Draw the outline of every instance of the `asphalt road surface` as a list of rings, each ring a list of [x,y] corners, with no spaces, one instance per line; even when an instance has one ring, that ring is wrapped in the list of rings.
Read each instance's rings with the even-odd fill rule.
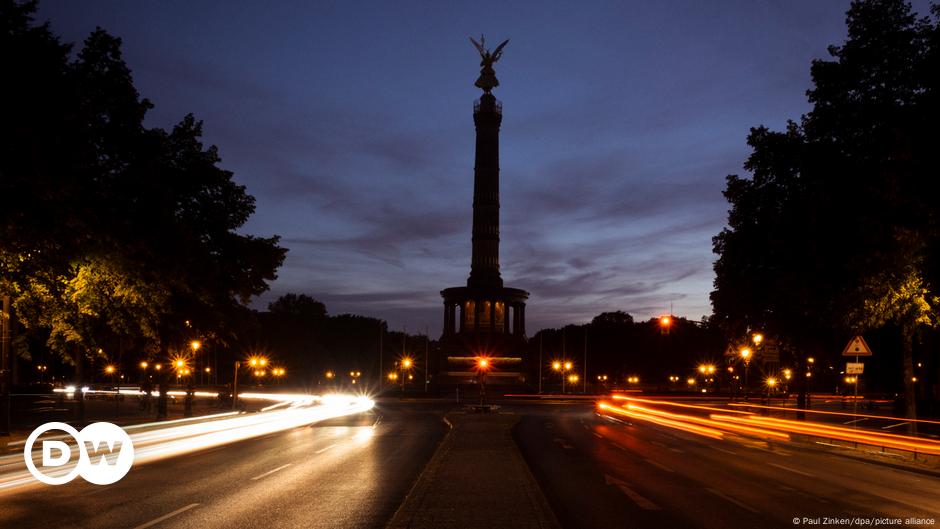
[[[940,478],[858,460],[789,443],[769,443],[730,436],[723,440],[715,440],[647,423],[617,423],[597,417],[589,405],[543,404],[504,406],[524,416],[513,432],[519,447],[561,523],[569,528],[764,528],[806,525],[823,526],[829,518],[829,527],[850,527],[848,520],[855,517],[875,523],[877,518],[901,518],[902,525],[910,516],[935,520],[919,527],[936,527],[940,522]]]
[[[446,432],[441,410],[431,404],[397,404],[378,405],[367,415],[339,419],[134,467],[124,479],[110,486],[96,486],[78,479],[66,485],[54,487],[39,485],[0,494],[0,529],[13,529],[69,527],[143,529],[150,526],[201,529],[224,528],[367,528],[384,526],[393,515]]]

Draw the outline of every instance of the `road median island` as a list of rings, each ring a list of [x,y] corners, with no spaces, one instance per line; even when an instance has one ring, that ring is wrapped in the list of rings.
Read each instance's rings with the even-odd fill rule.
[[[444,417],[452,427],[389,524],[389,529],[458,528],[559,528],[560,526],[512,438],[511,429],[520,420],[517,414],[488,414],[451,412]]]

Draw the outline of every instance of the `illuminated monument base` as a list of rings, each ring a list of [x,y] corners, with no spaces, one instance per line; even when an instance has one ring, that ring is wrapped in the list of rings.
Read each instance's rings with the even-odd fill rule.
[[[444,303],[444,320],[436,384],[473,383],[478,381],[479,374],[474,370],[476,358],[488,357],[487,384],[522,384],[526,382],[522,359],[526,343],[525,320],[525,303],[530,293],[520,289],[504,287],[499,265],[499,132],[502,116],[502,104],[489,92],[499,84],[491,65],[498,60],[506,40],[492,53],[483,48],[483,43],[474,43],[481,55],[481,75],[475,84],[485,92],[474,105],[473,117],[476,130],[476,145],[474,175],[471,270],[466,286],[448,288],[441,291]]]

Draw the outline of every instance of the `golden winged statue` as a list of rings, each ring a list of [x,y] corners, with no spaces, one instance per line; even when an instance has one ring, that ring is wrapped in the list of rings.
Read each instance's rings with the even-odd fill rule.
[[[493,52],[491,52],[485,48],[485,39],[482,35],[478,43],[474,38],[470,37],[471,42],[481,55],[481,71],[479,77],[474,84],[488,94],[494,88],[500,85],[496,77],[495,72],[492,65],[500,59],[503,49],[510,40],[507,39],[497,46]]]

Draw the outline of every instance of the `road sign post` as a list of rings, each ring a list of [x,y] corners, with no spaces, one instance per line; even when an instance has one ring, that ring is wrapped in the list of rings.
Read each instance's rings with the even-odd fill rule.
[[[847,363],[846,370],[846,375],[855,374],[853,381],[854,388],[853,407],[853,429],[857,424],[857,404],[859,379],[858,375],[862,373],[864,364],[858,362],[860,356],[872,356],[873,354],[871,349],[861,335],[856,335],[850,341],[844,349],[842,353],[843,356],[854,356],[854,363]]]

